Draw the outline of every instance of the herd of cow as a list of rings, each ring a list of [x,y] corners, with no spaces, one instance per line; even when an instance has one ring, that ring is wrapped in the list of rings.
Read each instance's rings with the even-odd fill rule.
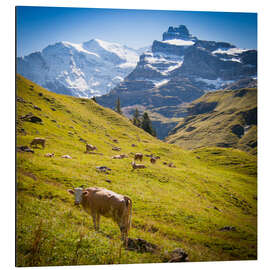
[[[121,239],[123,240],[125,247],[127,244],[127,240],[128,232],[131,226],[132,206],[132,202],[130,198],[124,195],[118,194],[112,191],[108,190],[104,188],[94,187],[84,189],[80,188],[69,189],[68,192],[74,195],[75,199],[75,205],[81,204],[84,210],[92,216],[93,221],[95,230],[99,231],[100,215],[111,218],[117,223],[120,229],[121,233]],[[143,153],[136,153],[132,162],[132,169],[142,169],[147,167],[143,164],[136,164],[135,162],[136,160],[143,161]],[[46,139],[42,138],[36,138],[31,141],[30,146],[35,146],[40,145],[45,148]],[[86,143],[86,153],[93,152],[91,151],[97,150],[97,147]],[[154,165],[160,157],[151,155],[145,155],[150,158],[150,162]],[[129,157],[125,154],[112,156],[112,159],[120,159]],[[44,157],[54,157],[54,153],[47,153]],[[170,167],[174,167],[173,163],[167,164],[166,162],[162,162]],[[72,158],[68,155],[63,155],[62,158]]]

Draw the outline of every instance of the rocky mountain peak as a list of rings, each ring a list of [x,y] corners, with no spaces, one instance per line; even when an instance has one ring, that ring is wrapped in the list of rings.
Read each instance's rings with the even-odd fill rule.
[[[196,37],[192,36],[189,32],[189,31],[185,25],[180,25],[177,27],[169,26],[168,31],[163,33],[163,41],[169,40],[176,39],[188,40],[197,39]]]

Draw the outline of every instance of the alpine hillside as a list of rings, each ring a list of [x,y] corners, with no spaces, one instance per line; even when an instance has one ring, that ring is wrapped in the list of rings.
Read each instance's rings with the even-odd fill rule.
[[[231,147],[240,149],[249,152],[253,154],[257,154],[257,88],[243,88],[238,90],[221,90],[214,92],[210,92],[186,106],[187,116],[180,120],[176,127],[170,131],[169,135],[165,140],[170,143],[176,144],[186,149],[191,149],[214,146],[225,147]]]
[[[177,124],[178,118],[184,115],[182,107],[186,102],[190,102],[202,96],[205,92],[234,87],[239,80],[244,88],[248,83],[256,86],[257,70],[257,51],[253,50],[237,48],[236,46],[227,42],[221,42],[200,40],[196,37],[190,34],[186,26],[181,25],[178,27],[169,27],[168,31],[164,32],[162,41],[155,40],[152,45],[151,49],[143,53],[134,70],[108,94],[102,96],[97,99],[100,104],[107,107],[114,108],[117,97],[119,97],[121,101],[123,111],[127,116],[131,115],[136,108],[141,111],[147,111],[151,117],[153,125],[156,129],[158,137],[162,139],[167,136],[169,130]]]
[[[96,103],[91,99],[74,97],[53,93],[17,74],[16,81],[16,144],[17,148],[16,161],[16,266],[53,266],[105,264],[155,263],[173,261],[175,251],[183,250],[188,256],[187,260],[192,261],[256,260],[257,256],[257,161],[255,156],[236,149],[215,147],[192,150],[183,150],[179,146],[162,142],[135,126],[125,117]],[[91,187],[99,186],[130,197],[132,201],[132,226],[128,236],[130,240],[139,240],[144,246],[123,247],[118,226],[109,218],[101,217],[100,231],[95,231],[91,217],[79,206],[74,206],[74,199],[66,190],[75,187]],[[144,155],[140,163],[145,164],[146,168],[133,170],[131,164],[137,151]],[[46,139],[45,147],[29,145],[35,137]],[[97,150],[86,154],[86,143],[96,146]],[[161,157],[154,164],[149,161],[151,155]],[[125,154],[124,159],[112,159],[112,155]],[[100,167],[109,169],[104,172]]]
[[[111,43],[97,39],[93,39],[81,44],[76,44],[68,42],[60,42],[46,47],[40,52],[35,52],[23,57],[17,57],[17,72],[25,77],[54,92],[81,97],[90,97],[108,93],[110,89],[117,85],[135,68],[136,64],[139,59],[139,55],[144,49],[135,50],[131,48],[115,43]]]

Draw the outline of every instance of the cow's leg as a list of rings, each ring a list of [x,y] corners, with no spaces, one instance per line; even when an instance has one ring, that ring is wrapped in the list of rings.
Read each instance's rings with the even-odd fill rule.
[[[96,213],[92,213],[92,217],[94,226],[94,229],[97,230],[96,223]]]
[[[127,244],[127,230],[125,224],[122,223],[124,222],[120,222],[118,223],[121,233],[121,239],[126,247]]]
[[[97,213],[97,231],[99,231],[100,225],[100,215],[101,214]]]
[[[121,234],[121,239],[123,242],[125,247],[126,245],[127,247],[127,234],[126,227],[125,226],[121,226],[120,228]]]

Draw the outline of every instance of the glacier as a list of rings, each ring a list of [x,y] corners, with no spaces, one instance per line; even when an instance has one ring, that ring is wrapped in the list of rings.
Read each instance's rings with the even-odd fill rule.
[[[92,39],[83,43],[77,44],[66,41],[62,41],[48,46],[39,52],[35,52],[25,56],[17,58],[17,73],[22,75],[40,85],[54,92],[64,94],[80,97],[84,97],[89,98],[95,96],[100,96],[107,93],[127,76],[136,66],[142,49],[137,50],[120,44],[99,40],[101,39]]]

